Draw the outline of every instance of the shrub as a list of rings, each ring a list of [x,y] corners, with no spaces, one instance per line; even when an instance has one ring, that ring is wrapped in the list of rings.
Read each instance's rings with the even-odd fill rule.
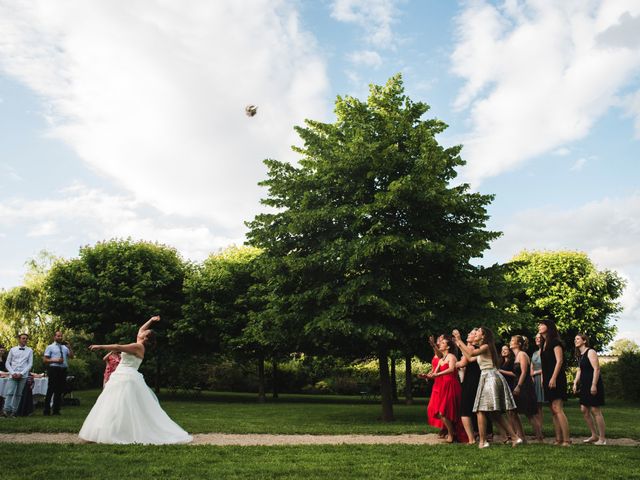
[[[628,352],[624,352],[619,357],[617,361],[602,365],[601,370],[605,392],[606,397],[616,398],[636,402],[640,401],[640,353]]]

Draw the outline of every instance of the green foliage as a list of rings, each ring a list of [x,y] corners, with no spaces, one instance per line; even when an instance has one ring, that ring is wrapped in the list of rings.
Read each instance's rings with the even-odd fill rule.
[[[618,356],[626,352],[636,353],[640,353],[640,346],[635,341],[625,338],[621,338],[615,341],[614,341],[610,348],[612,355]]]
[[[606,396],[609,397],[622,399],[627,401],[640,402],[640,353],[627,351],[621,353],[617,361],[602,365],[601,370]]]
[[[71,328],[92,333],[95,343],[120,340],[123,334],[134,332],[141,321],[156,313],[161,314],[164,320],[160,327],[179,318],[182,301],[182,289],[185,266],[175,249],[159,244],[116,239],[97,243],[93,246],[81,247],[78,259],[58,261],[50,271],[46,284],[48,308]],[[134,337],[128,337],[132,342]]]
[[[34,258],[26,262],[27,272],[22,285],[6,291],[0,291],[0,344],[4,344],[8,348],[17,344],[16,336],[20,333],[29,333],[29,345],[36,352],[43,352],[46,346],[51,343],[55,331],[60,328],[60,320],[55,316],[50,314],[46,305],[46,296],[45,283],[48,271],[57,259],[47,251],[42,251]]]
[[[336,122],[329,124],[307,119],[306,126],[296,128],[305,146],[293,148],[302,156],[298,166],[275,160],[266,160],[269,178],[260,184],[268,188],[268,196],[262,203],[276,210],[256,216],[249,224],[249,243],[265,250],[262,263],[271,293],[268,304],[271,318],[277,318],[303,333],[307,341],[315,350],[355,357],[372,355],[384,358],[392,348],[414,351],[422,341],[419,336],[451,327],[453,308],[456,322],[464,323],[461,305],[473,304],[481,283],[476,281],[479,269],[472,267],[468,260],[479,256],[499,234],[485,229],[488,217],[486,207],[494,197],[470,192],[468,185],[450,185],[463,161],[459,155],[461,147],[443,148],[435,139],[447,126],[437,119],[421,120],[429,107],[421,102],[413,102],[405,95],[401,75],[396,75],[383,86],[372,85],[366,103],[352,97],[338,97],[335,107]]]
[[[502,335],[523,332],[534,336],[539,321],[543,319],[554,320],[569,350],[576,334],[583,333],[588,336],[593,347],[600,350],[612,340],[616,330],[612,322],[621,310],[619,300],[626,282],[616,273],[608,270],[599,271],[585,253],[568,251],[546,252],[532,252],[524,251],[512,259],[508,266],[507,280],[511,285],[513,302],[510,308],[513,317],[507,322],[502,324],[499,331]]]

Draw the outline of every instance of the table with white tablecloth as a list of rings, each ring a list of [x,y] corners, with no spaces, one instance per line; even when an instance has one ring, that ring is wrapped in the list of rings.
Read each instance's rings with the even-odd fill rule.
[[[48,384],[48,377],[43,377],[41,378],[34,378],[33,381],[34,381],[32,393],[34,395],[46,395]],[[4,397],[4,393],[6,388],[8,384],[11,379],[7,377],[2,377],[4,378],[0,378],[0,397]]]

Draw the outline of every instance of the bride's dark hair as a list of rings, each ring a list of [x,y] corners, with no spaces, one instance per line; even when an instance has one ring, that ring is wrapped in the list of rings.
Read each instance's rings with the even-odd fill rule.
[[[145,349],[151,349],[155,347],[156,343],[156,333],[152,330],[148,330],[148,333],[143,342]]]

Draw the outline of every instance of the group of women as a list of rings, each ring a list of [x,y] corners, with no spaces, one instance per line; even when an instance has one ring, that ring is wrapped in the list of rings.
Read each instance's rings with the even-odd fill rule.
[[[427,412],[429,424],[440,429],[442,437],[450,444],[455,440],[475,444],[477,430],[479,448],[489,447],[489,435],[494,425],[502,431],[514,447],[527,442],[520,416],[525,415],[531,423],[536,440],[543,442],[542,423],[542,405],[548,404],[552,413],[556,445],[570,446],[569,425],[563,407],[567,397],[567,379],[565,371],[564,349],[554,321],[544,320],[539,324],[536,339],[537,349],[530,358],[527,353],[528,340],[519,334],[511,337],[509,345],[503,347],[499,357],[495,344],[493,332],[485,326],[472,330],[463,342],[459,330],[454,330],[451,335],[441,335],[436,341],[430,336],[430,342],[434,350],[431,372],[422,377],[434,381]],[[605,445],[605,425],[600,406],[604,405],[604,392],[596,351],[588,347],[588,338],[580,333],[575,338],[576,355],[578,360],[578,370],[573,387],[575,393],[579,392],[581,409],[592,435],[583,442]],[[459,360],[455,353],[459,350],[462,354]]]

